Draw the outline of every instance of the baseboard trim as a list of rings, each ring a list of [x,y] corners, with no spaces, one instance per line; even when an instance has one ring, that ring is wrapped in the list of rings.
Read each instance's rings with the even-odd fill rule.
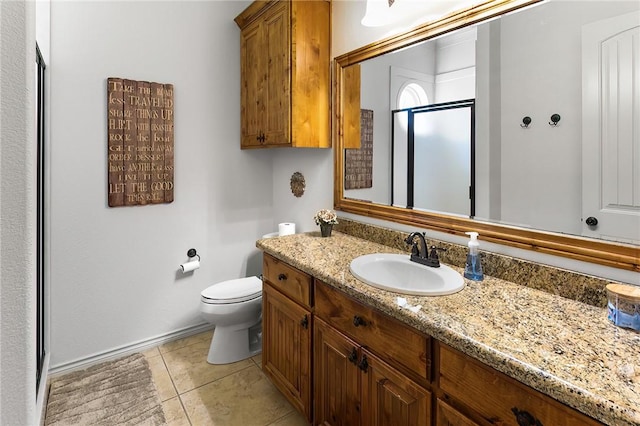
[[[107,351],[95,354],[88,357],[78,359],[65,363],[51,367],[48,372],[48,379],[73,371],[83,369],[95,364],[115,359],[127,355],[149,349],[155,346],[213,329],[213,325],[209,323],[205,323],[188,327],[158,336],[142,340]]]

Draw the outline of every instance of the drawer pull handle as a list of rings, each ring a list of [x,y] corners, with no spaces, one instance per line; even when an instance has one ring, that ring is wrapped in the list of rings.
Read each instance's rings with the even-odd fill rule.
[[[366,326],[367,324],[365,320],[361,317],[357,315],[356,314],[353,318],[353,325],[356,327],[362,326]]]
[[[516,418],[517,424],[520,426],[543,426],[541,422],[528,412],[523,410],[523,411],[519,410],[517,407],[513,407],[511,410],[514,414]]]
[[[282,273],[278,275],[278,280],[281,281],[285,281],[287,278],[286,274]]]
[[[308,320],[308,316],[305,314],[303,318],[300,322],[300,324],[303,328],[308,329],[308,325],[309,321]]]
[[[363,355],[359,364],[358,363],[358,368],[362,370],[363,372],[367,373],[368,369],[368,363],[367,359],[365,355]]]
[[[354,363],[352,364],[357,365],[357,352],[355,347],[353,347],[351,352],[348,357],[349,362]]]

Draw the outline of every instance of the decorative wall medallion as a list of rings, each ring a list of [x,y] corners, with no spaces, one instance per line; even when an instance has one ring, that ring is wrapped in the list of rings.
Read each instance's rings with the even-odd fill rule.
[[[299,172],[295,172],[292,176],[290,182],[291,190],[295,197],[301,197],[304,193],[305,187],[306,185],[304,176]]]

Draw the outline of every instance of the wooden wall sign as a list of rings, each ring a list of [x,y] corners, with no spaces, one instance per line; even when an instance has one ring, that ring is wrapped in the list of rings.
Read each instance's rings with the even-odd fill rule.
[[[108,118],[108,203],[110,207],[167,203],[173,202],[174,196],[174,116],[173,85],[116,78],[108,78]]]

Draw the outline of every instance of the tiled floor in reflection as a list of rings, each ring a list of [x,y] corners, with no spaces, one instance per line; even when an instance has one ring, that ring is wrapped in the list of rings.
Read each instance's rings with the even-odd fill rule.
[[[171,426],[185,425],[202,426],[209,425],[220,426],[307,426],[306,421],[271,383],[261,371],[261,357],[258,356],[232,364],[222,365],[209,365],[206,360],[212,332],[210,331],[158,346],[144,352],[150,366],[155,383],[161,398],[167,423]]]

